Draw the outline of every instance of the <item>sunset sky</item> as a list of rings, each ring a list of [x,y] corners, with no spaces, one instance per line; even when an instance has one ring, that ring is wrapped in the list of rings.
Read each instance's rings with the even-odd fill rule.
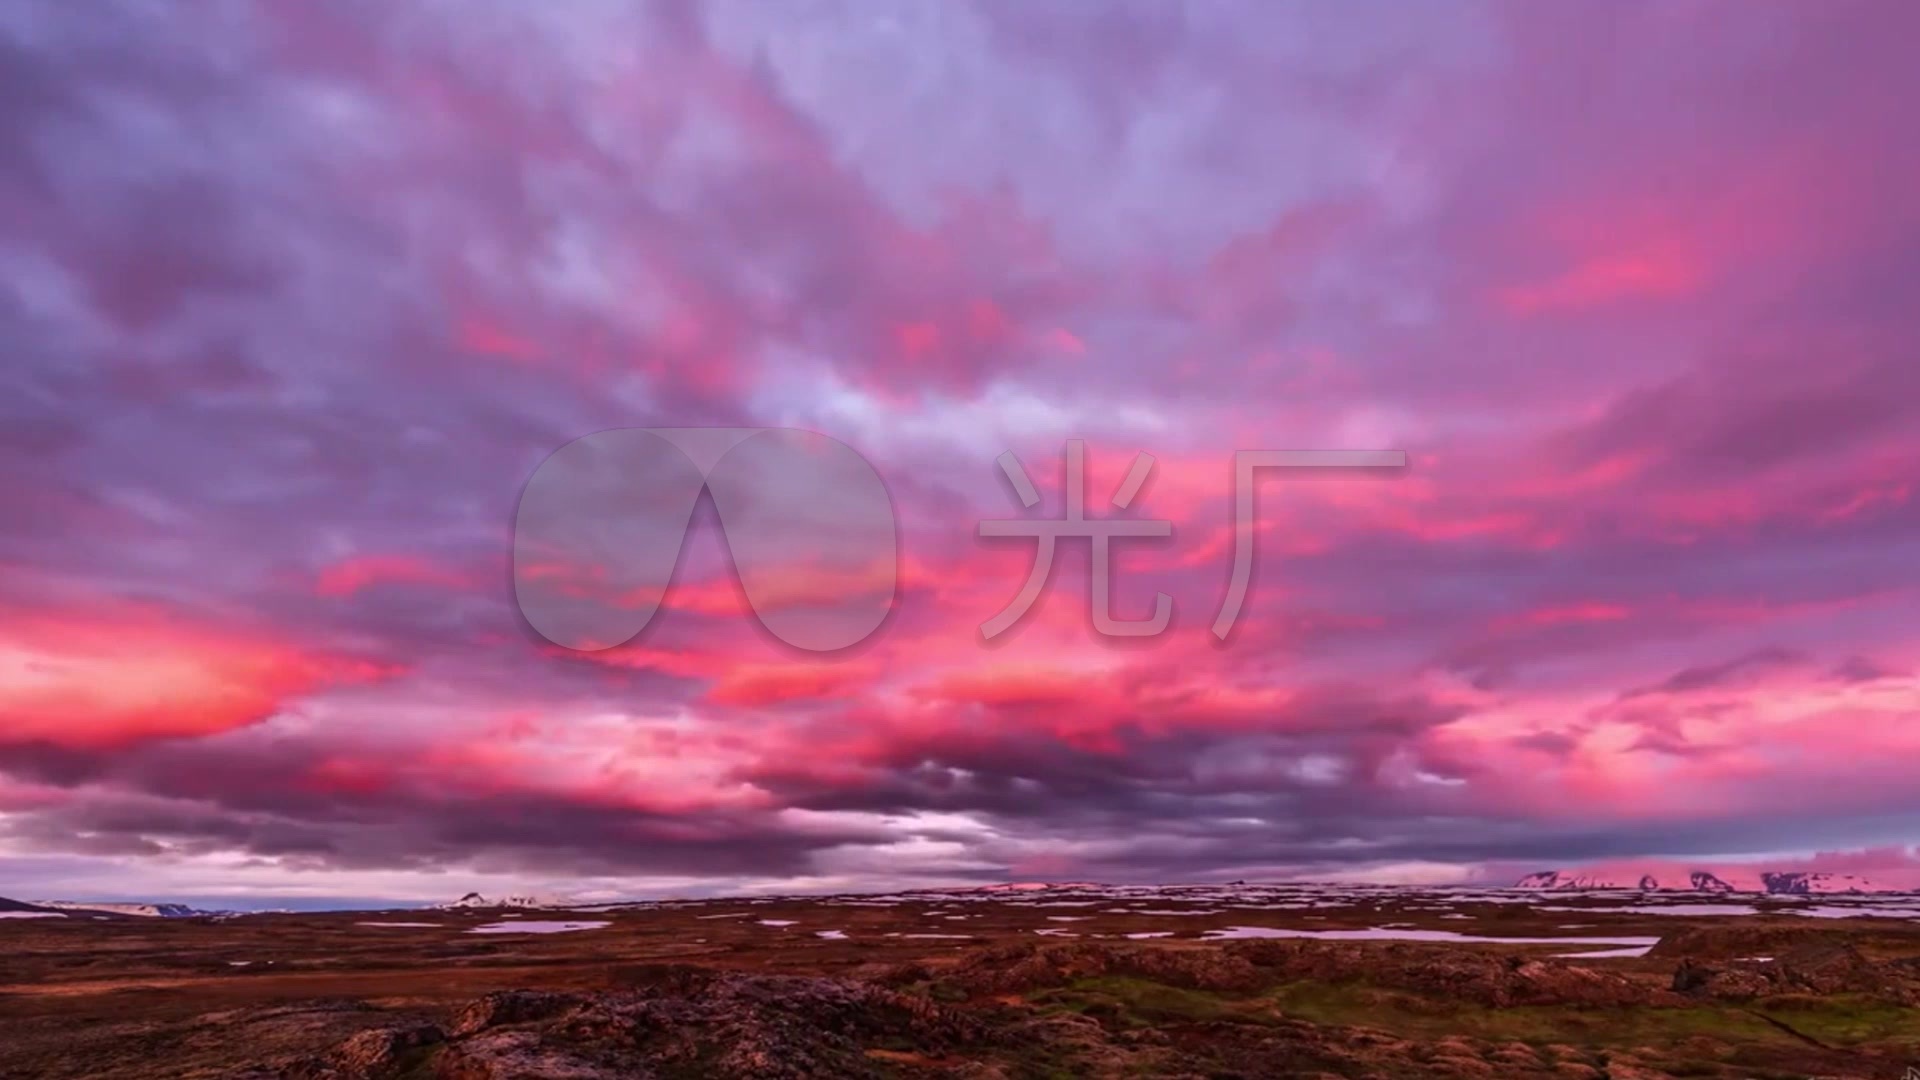
[[[1920,883],[1920,138],[1919,7],[1903,2],[1447,3],[477,2],[75,4],[40,0],[0,11],[0,896],[209,900],[251,906],[529,891],[602,897],[1050,880],[1159,881],[1295,877],[1456,883],[1576,864],[1819,867]],[[872,462],[899,521],[895,610],[866,644],[822,657],[785,647],[754,622],[704,509],[661,614],[629,645],[586,654],[541,639],[514,604],[511,525],[528,477],[560,445],[608,427],[793,426],[837,438]],[[1058,515],[1066,440],[1085,439],[1095,516],[1139,452],[1157,464],[1126,516],[1172,520],[1171,540],[1120,545],[1114,603],[1130,619],[1173,597],[1167,633],[1121,643],[1091,630],[1086,545],[1066,545],[1048,595],[1013,632],[981,639],[1026,576],[1033,545],[979,539],[981,519]],[[1209,633],[1232,569],[1235,450],[1404,448],[1402,475],[1263,480],[1255,587],[1227,643]],[[1023,512],[994,460],[1012,450],[1044,498]]]

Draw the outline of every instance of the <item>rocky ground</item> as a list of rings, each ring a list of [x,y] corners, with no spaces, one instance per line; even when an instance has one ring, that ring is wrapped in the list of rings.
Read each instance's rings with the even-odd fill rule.
[[[1216,898],[1080,899],[1035,895],[720,902],[560,912],[486,910],[197,919],[0,920],[0,1077],[245,1077],[254,1080],[908,1077],[1545,1077],[1902,1078],[1920,1059],[1920,925],[1907,918],[1806,919],[1775,911],[1737,918],[1652,914],[1601,905],[1366,894],[1308,906],[1270,898],[1239,906]],[[1575,936],[1656,942],[1643,955],[1567,956],[1608,950],[1514,939]],[[1340,940],[1393,932],[1450,941]],[[1257,938],[1262,931],[1327,934],[1321,939]]]

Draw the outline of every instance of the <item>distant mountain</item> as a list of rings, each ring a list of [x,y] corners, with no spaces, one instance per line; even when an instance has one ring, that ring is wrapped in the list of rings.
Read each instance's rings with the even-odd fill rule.
[[[15,914],[55,915],[60,913],[42,905],[0,897],[0,913]]]
[[[1764,872],[1760,875],[1766,893],[1781,895],[1819,895],[1874,892],[1879,891],[1871,882],[1854,876],[1815,872]]]
[[[231,915],[231,912],[205,910],[178,903],[133,903],[45,900],[37,902],[40,907],[52,910],[107,914],[153,918],[179,918],[203,916]]]
[[[432,906],[437,910],[510,908],[555,908],[571,906],[576,902],[566,897],[514,896],[508,896],[490,899],[476,892],[470,892],[457,900]]]
[[[1865,879],[1852,876],[1815,872],[1761,872],[1758,876],[1758,888],[1741,889],[1709,871],[1691,871],[1687,884],[1664,884],[1652,874],[1642,875],[1635,886],[1628,886],[1624,880],[1599,874],[1549,870],[1529,874],[1516,881],[1514,888],[1563,891],[1637,888],[1643,891],[1686,891],[1708,893],[1756,892],[1768,895],[1808,895],[1859,894],[1883,891]]]
[[[1562,872],[1549,870],[1528,874],[1516,882],[1515,888],[1545,890],[1577,890],[1628,889],[1636,887],[1618,879],[1591,874]],[[1648,888],[1645,882],[1652,879],[1643,877],[1639,887]]]

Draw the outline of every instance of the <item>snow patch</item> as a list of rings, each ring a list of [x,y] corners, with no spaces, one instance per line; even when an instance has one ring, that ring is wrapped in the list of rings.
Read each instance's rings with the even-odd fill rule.
[[[575,921],[540,920],[524,920],[516,922],[501,922],[485,924],[470,928],[466,933],[481,934],[504,934],[508,933],[545,934],[562,933],[603,928],[612,924],[607,920]]]
[[[1656,937],[1492,937],[1437,930],[1372,928],[1355,930],[1308,930],[1261,927],[1235,926],[1203,932],[1202,936],[1210,939],[1299,938],[1327,940],[1365,940],[1524,945],[1529,944],[1585,944],[1615,946],[1652,946],[1660,940]]]

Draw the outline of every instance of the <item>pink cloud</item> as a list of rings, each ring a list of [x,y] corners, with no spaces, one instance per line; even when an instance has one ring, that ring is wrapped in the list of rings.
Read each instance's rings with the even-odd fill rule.
[[[122,604],[101,604],[82,610],[11,610],[0,642],[0,742],[42,742],[78,747],[111,747],[158,739],[204,737],[256,724],[305,695],[330,686],[365,684],[392,676],[398,665],[317,652],[238,628],[191,624],[161,610]]]
[[[3,296],[19,297],[0,475],[17,511],[0,525],[0,798],[29,846],[84,835],[310,865],[452,866],[471,859],[556,873],[811,876],[938,849],[956,865],[1159,878],[1323,864],[1326,852],[1367,852],[1368,868],[1474,866],[1565,848],[1563,861],[1814,850],[1912,815],[1915,501],[1913,230],[1919,223],[1905,6],[1490,5],[1395,24],[1255,5],[1233,21],[1009,5],[875,27],[822,10],[526,8],[491,20],[283,7],[176,16],[57,17],[0,53],[6,82],[32,88],[0,143],[17,176]],[[588,432],[632,426],[800,427],[847,439],[884,477],[898,517],[897,602],[881,633],[841,657],[802,657],[755,626],[722,538],[690,537],[670,590],[567,553],[519,569],[521,584],[585,603],[663,609],[636,641],[588,655],[533,634],[500,567],[527,475],[554,447]],[[981,541],[981,519],[1061,514],[1061,445],[1087,440],[1089,512],[1100,516],[1138,452],[1157,462],[1128,514],[1173,522],[1169,541],[1118,546],[1113,601],[1123,616],[1171,595],[1174,629],[1152,641],[1112,642],[1092,631],[1087,547],[1068,541],[1040,604],[1002,640],[978,629],[1019,591],[1033,547]],[[1253,593],[1230,642],[1208,633],[1235,562],[1233,452],[1299,446],[1408,449],[1404,475],[1261,479]],[[891,570],[795,543],[753,577],[761,609],[791,611],[882,589]],[[1043,505],[1020,511],[992,463],[1006,449],[1026,463]],[[181,121],[134,132],[94,87]],[[1808,858],[1900,872],[1911,853],[1878,849]]]
[[[367,555],[347,558],[326,566],[316,578],[314,588],[318,595],[331,598],[349,597],[368,588],[388,584],[458,589],[471,585],[470,575],[436,564],[424,558],[402,555]]]

